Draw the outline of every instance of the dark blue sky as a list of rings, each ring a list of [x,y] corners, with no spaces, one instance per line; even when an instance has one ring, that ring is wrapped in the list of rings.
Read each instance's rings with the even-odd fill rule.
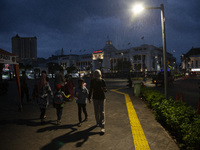
[[[38,57],[43,57],[47,58],[54,54],[56,50],[64,49],[64,54],[69,54],[71,49],[74,54],[82,52],[80,53],[90,53],[94,50],[102,49],[108,39],[112,41],[114,46],[118,49],[128,48],[138,46],[142,44],[147,44],[154,45],[158,47],[162,47],[161,25],[160,16],[160,10],[147,10],[136,16],[131,10],[132,6],[138,1],[130,0],[31,0],[0,0],[0,48],[4,49],[11,52],[11,38],[17,34],[22,37],[31,37],[36,36],[38,45]],[[199,8],[200,4],[200,0],[140,0],[145,6],[159,7],[162,2],[165,8],[166,30],[166,35],[167,51],[171,52],[175,50],[174,55],[179,61],[180,55],[187,52],[193,47],[200,47],[200,13]],[[144,36],[143,40],[140,38]]]

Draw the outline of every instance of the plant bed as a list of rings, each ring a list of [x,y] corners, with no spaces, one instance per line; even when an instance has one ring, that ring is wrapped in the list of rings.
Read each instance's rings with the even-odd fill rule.
[[[200,148],[200,115],[198,115],[196,110],[194,110],[191,106],[185,105],[187,104],[179,101],[175,101],[173,98],[165,99],[165,98],[163,94],[155,90],[146,87],[142,87],[141,90],[141,95],[145,100],[146,101],[148,106],[152,109],[158,122],[167,130],[176,140],[177,141],[180,148],[185,150],[199,150]]]

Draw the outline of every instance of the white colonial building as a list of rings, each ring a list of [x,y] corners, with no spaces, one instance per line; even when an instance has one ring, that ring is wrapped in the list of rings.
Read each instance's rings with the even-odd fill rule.
[[[112,41],[108,40],[104,48],[95,51],[91,54],[79,55],[68,55],[60,56],[58,60],[59,60],[59,64],[63,66],[65,68],[69,67],[73,65],[74,66],[81,72],[83,72],[87,70],[91,70],[92,71],[96,69],[100,69],[105,73],[120,72],[129,71],[136,72],[134,71],[145,72],[160,71],[163,67],[163,53],[162,48],[154,47],[156,46],[144,44],[139,47],[132,47],[128,49],[118,50],[113,46]],[[176,59],[174,58],[172,54],[168,53],[167,54],[167,65],[171,65],[175,64]],[[127,63],[130,64],[130,67],[127,67]],[[121,66],[119,70],[119,68],[120,64]]]

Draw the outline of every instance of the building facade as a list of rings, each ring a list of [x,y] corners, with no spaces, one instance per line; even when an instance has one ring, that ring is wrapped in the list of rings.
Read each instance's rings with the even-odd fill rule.
[[[113,46],[112,41],[108,40],[107,42],[106,40],[106,44],[103,49],[95,50],[92,54],[78,55],[69,55],[61,56],[59,59],[59,64],[63,66],[64,69],[73,65],[77,68],[78,71],[82,72],[90,70],[90,71],[94,71],[95,69],[99,69],[104,73],[130,72],[128,71],[136,72],[157,72],[162,70],[163,68],[163,53],[162,48],[154,47],[156,46],[144,44],[139,47],[133,47],[128,49],[118,50]],[[167,65],[170,66],[175,65],[176,60],[171,53],[167,53]]]
[[[181,57],[182,65],[182,69],[186,71],[184,72],[192,72],[190,71],[200,72],[200,48],[193,48],[191,49],[187,52],[188,53],[182,55]]]
[[[21,60],[26,59],[36,59],[37,57],[37,38],[35,37],[19,37],[18,33],[16,36],[12,37],[12,53],[18,56],[19,56],[20,61]]]

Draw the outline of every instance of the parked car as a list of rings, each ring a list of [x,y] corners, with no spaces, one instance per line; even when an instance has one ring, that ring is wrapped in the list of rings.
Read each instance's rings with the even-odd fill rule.
[[[158,74],[153,76],[152,79],[152,83],[154,83],[157,87],[158,85],[159,84],[164,85],[164,72],[159,72]],[[168,86],[172,86],[174,81],[174,78],[169,71],[167,72]]]

